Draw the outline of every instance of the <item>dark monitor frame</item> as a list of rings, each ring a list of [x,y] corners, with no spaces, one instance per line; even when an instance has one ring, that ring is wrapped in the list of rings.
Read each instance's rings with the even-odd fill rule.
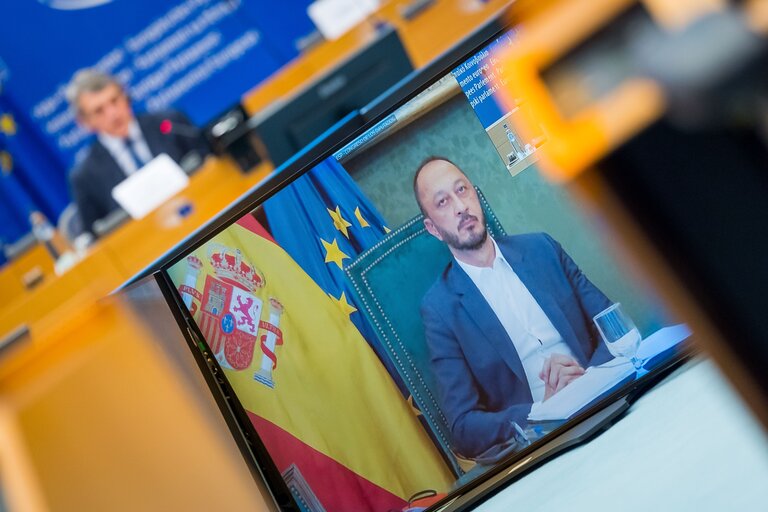
[[[413,65],[395,27],[383,24],[376,27],[374,40],[295,93],[280,99],[251,117],[243,129],[256,134],[270,161],[277,166],[283,163],[323,131],[317,126],[327,126],[330,119],[339,119],[351,112],[362,108],[377,96],[413,72]]]
[[[235,394],[229,386],[215,358],[209,352],[202,334],[178,295],[167,271],[173,265],[277,193],[306,172],[357,138],[437,80],[450,72],[467,57],[474,54],[510,28],[498,22],[507,16],[503,13],[421,71],[413,75],[367,107],[362,115],[366,121],[361,127],[347,120],[276,170],[265,182],[257,186],[231,207],[165,255],[152,269],[197,360],[202,372],[207,372],[207,378],[245,458],[256,474],[260,474],[270,487],[277,504],[285,510],[299,510],[285,484],[273,464]],[[576,443],[587,439],[619,417],[637,397],[682,363],[691,353],[686,349],[662,363],[649,373],[607,394],[554,430],[544,439],[510,455],[484,474],[452,492],[433,509],[465,510],[527,473],[549,458]],[[510,472],[509,466],[518,464],[514,472]]]

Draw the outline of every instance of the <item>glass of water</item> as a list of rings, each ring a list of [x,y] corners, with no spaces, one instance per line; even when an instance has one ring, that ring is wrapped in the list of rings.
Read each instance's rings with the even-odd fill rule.
[[[594,316],[593,320],[610,353],[615,357],[624,357],[630,359],[636,370],[640,371],[644,361],[635,356],[642,338],[639,331],[631,319],[623,310],[620,303],[616,303]]]

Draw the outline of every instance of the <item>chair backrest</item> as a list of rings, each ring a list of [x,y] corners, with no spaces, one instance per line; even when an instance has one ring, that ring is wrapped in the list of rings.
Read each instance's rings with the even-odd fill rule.
[[[444,269],[452,257],[446,246],[428,233],[423,225],[423,215],[418,215],[390,233],[378,243],[362,254],[346,267],[345,272],[355,291],[363,314],[372,325],[379,339],[409,390],[416,405],[424,416],[439,447],[458,477],[463,474],[455,455],[450,448],[449,426],[439,406],[436,381],[430,369],[430,356],[419,311],[422,298]],[[485,213],[489,233],[495,237],[504,235],[505,231],[478,188],[481,205]]]
[[[82,219],[79,214],[79,210],[76,204],[70,203],[65,208],[59,216],[57,228],[60,233],[71,243],[81,234],[85,231]]]

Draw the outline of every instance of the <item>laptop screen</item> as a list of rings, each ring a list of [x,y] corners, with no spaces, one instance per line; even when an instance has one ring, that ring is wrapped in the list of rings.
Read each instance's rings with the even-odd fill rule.
[[[407,510],[414,496],[448,493],[551,436],[592,407],[679,356],[690,331],[672,316],[647,283],[634,280],[601,228],[600,212],[587,213],[563,189],[546,181],[536,168],[537,148],[547,143],[545,133],[522,137],[514,128],[518,107],[505,108],[495,94],[493,49],[514,43],[515,31],[507,31],[476,49],[352,141],[310,168],[234,222],[185,252],[167,271],[203,343],[241,407],[300,510]]]

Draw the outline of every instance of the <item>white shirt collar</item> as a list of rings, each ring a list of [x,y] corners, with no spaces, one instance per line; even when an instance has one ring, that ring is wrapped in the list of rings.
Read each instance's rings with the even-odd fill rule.
[[[466,263],[454,258],[459,265],[470,277],[474,278],[478,277],[488,270],[496,268],[501,264],[505,264],[511,268],[494,239],[489,235],[494,248],[495,254],[491,267],[480,267]]]
[[[124,148],[125,144],[124,138],[118,137],[104,133],[100,133],[96,135],[98,139],[109,151],[120,151]],[[128,129],[128,138],[135,142],[143,140],[143,135],[136,119],[135,118],[131,120]]]

